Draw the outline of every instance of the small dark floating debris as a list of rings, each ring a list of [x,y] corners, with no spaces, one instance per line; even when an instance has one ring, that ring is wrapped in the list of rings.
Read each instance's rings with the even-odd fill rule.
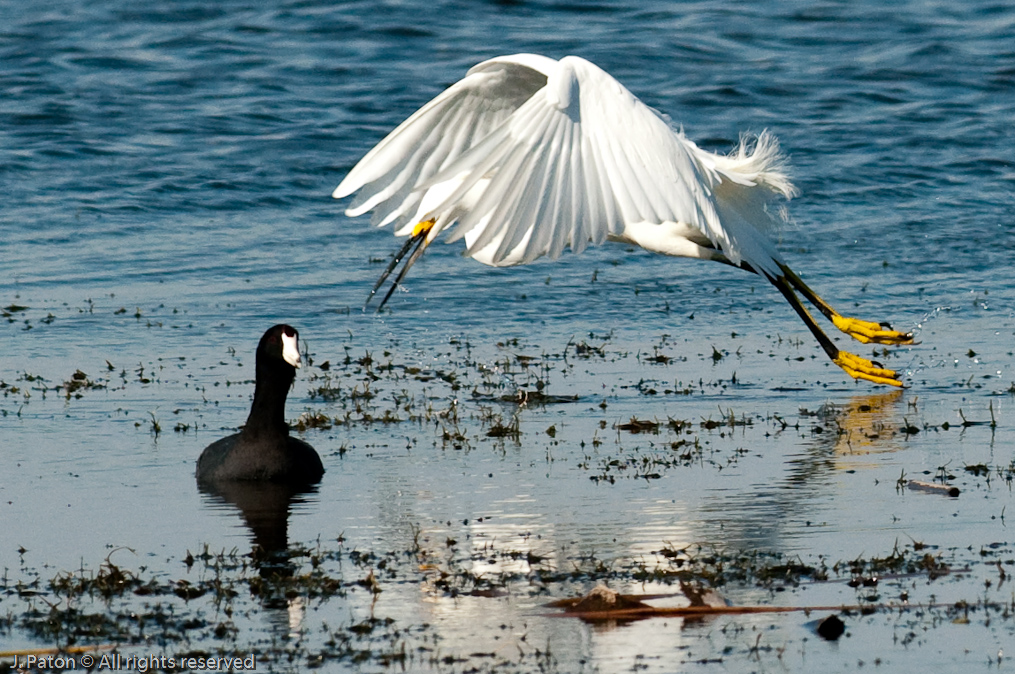
[[[620,424],[615,427],[621,430],[630,432],[634,434],[645,432],[657,433],[660,426],[660,422],[645,420],[640,420],[636,418],[632,418],[629,422]]]
[[[989,466],[982,464],[968,465],[964,466],[964,470],[976,476],[985,476],[989,475],[991,471]]]
[[[830,641],[834,641],[839,639],[845,631],[845,624],[839,617],[833,614],[820,621],[817,626],[816,630],[819,635],[823,638]]]
[[[186,581],[178,581],[177,585],[173,590],[174,594],[187,601],[201,597],[206,593],[205,589],[201,587],[192,585]]]
[[[523,389],[519,389],[512,394],[496,395],[484,393],[475,390],[471,393],[473,400],[484,402],[514,403],[520,405],[544,405],[579,402],[579,396],[575,395],[567,396],[545,394],[538,390],[531,391]]]
[[[848,581],[847,585],[852,588],[863,587],[877,587],[880,579],[876,576],[855,576]]]
[[[915,480],[909,480],[908,484],[908,488],[915,491],[921,491],[946,495],[950,497],[958,497],[960,493],[960,489],[951,485],[932,483]]]

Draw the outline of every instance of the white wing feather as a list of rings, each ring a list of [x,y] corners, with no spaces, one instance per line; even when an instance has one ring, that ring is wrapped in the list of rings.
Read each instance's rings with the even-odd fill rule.
[[[751,155],[742,146],[737,153],[724,158],[701,150],[607,73],[578,56],[554,60],[532,55],[515,55],[480,63],[464,78],[418,111],[373,149],[334,191],[337,198],[364,188],[349,216],[375,209],[374,222],[406,224],[433,217],[437,222],[433,235],[457,221],[451,240],[466,236],[467,254],[491,265],[522,264],[544,255],[556,258],[569,245],[575,253],[611,237],[624,238],[625,229],[638,224],[641,246],[654,249],[643,225],[659,225],[660,237],[676,223],[694,228],[735,264],[743,260],[758,269],[779,275],[777,252],[762,232],[775,222],[767,207],[776,194],[791,196],[794,188],[781,172],[777,143],[762,133]],[[668,252],[662,243],[656,250]]]
[[[554,60],[535,55],[522,55],[517,59],[508,58],[492,59],[470,69],[465,78],[450,87],[411,116],[362,158],[333,192],[333,197],[341,198],[361,190],[354,202],[345,212],[351,218],[373,210],[372,222],[380,227],[395,221],[399,225],[405,224],[416,215],[416,210],[424,195],[417,188],[449,163],[483,139],[527,99],[545,84],[546,76],[542,71],[554,64]]]

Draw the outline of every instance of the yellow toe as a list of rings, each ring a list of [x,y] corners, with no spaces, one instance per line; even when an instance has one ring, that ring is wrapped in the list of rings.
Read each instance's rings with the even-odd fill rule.
[[[887,345],[913,344],[913,334],[895,331],[880,324],[849,317],[845,317],[836,314],[832,316],[832,321],[838,329],[864,344],[872,342]]]
[[[895,371],[883,368],[869,360],[841,350],[833,362],[855,379],[862,379],[879,384],[904,387],[903,383],[898,379],[898,375]]]

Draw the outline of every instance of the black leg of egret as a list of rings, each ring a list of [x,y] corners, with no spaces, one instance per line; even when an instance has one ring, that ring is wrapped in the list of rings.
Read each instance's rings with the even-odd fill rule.
[[[415,247],[410,256],[392,283],[388,291],[378,307],[378,313],[390,298],[397,287],[398,287],[408,271],[422,254],[426,246],[427,231],[421,231],[410,239],[403,251],[415,243]],[[389,269],[385,276],[401,260],[400,256]]]
[[[807,326],[830,359],[834,361],[838,356],[840,351],[834,343],[821,329],[810,313],[797,296],[783,277],[773,279],[765,274],[766,278],[776,287]]]
[[[408,239],[400,250],[395,255],[372,289],[364,305],[364,309],[368,306],[381,286],[391,273],[398,265],[412,246],[418,243],[418,236],[413,236]],[[388,301],[386,296],[385,301]]]
[[[397,276],[377,309],[378,314],[401,282],[407,272],[419,258],[427,246],[429,236],[435,225],[435,220],[431,218],[417,223],[407,241],[395,256],[373,288],[365,303],[364,308],[368,305],[380,287],[411,249],[412,253]]]
[[[852,377],[867,380],[875,383],[900,387],[904,387],[896,372],[885,368],[879,363],[871,361],[851,353],[840,350],[820,328],[814,319],[804,306],[785,277],[772,278],[766,274],[767,278],[781,293],[808,327],[830,359]]]
[[[905,333],[893,330],[890,324],[885,322],[876,323],[843,316],[837,312],[826,302],[805,284],[800,277],[785,265],[779,265],[785,279],[795,290],[799,292],[815,307],[839,329],[853,338],[863,343],[872,343],[887,345],[904,345],[913,343],[913,333]]]

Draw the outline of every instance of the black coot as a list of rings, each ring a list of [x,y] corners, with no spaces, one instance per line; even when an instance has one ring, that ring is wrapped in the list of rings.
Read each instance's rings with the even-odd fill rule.
[[[321,479],[324,469],[318,454],[309,444],[290,436],[284,413],[286,398],[300,363],[298,332],[292,326],[281,324],[270,328],[260,340],[256,353],[256,383],[253,403],[246,423],[240,432],[217,441],[205,448],[197,462],[196,478],[201,483],[229,481],[269,481],[296,484],[313,484]]]

